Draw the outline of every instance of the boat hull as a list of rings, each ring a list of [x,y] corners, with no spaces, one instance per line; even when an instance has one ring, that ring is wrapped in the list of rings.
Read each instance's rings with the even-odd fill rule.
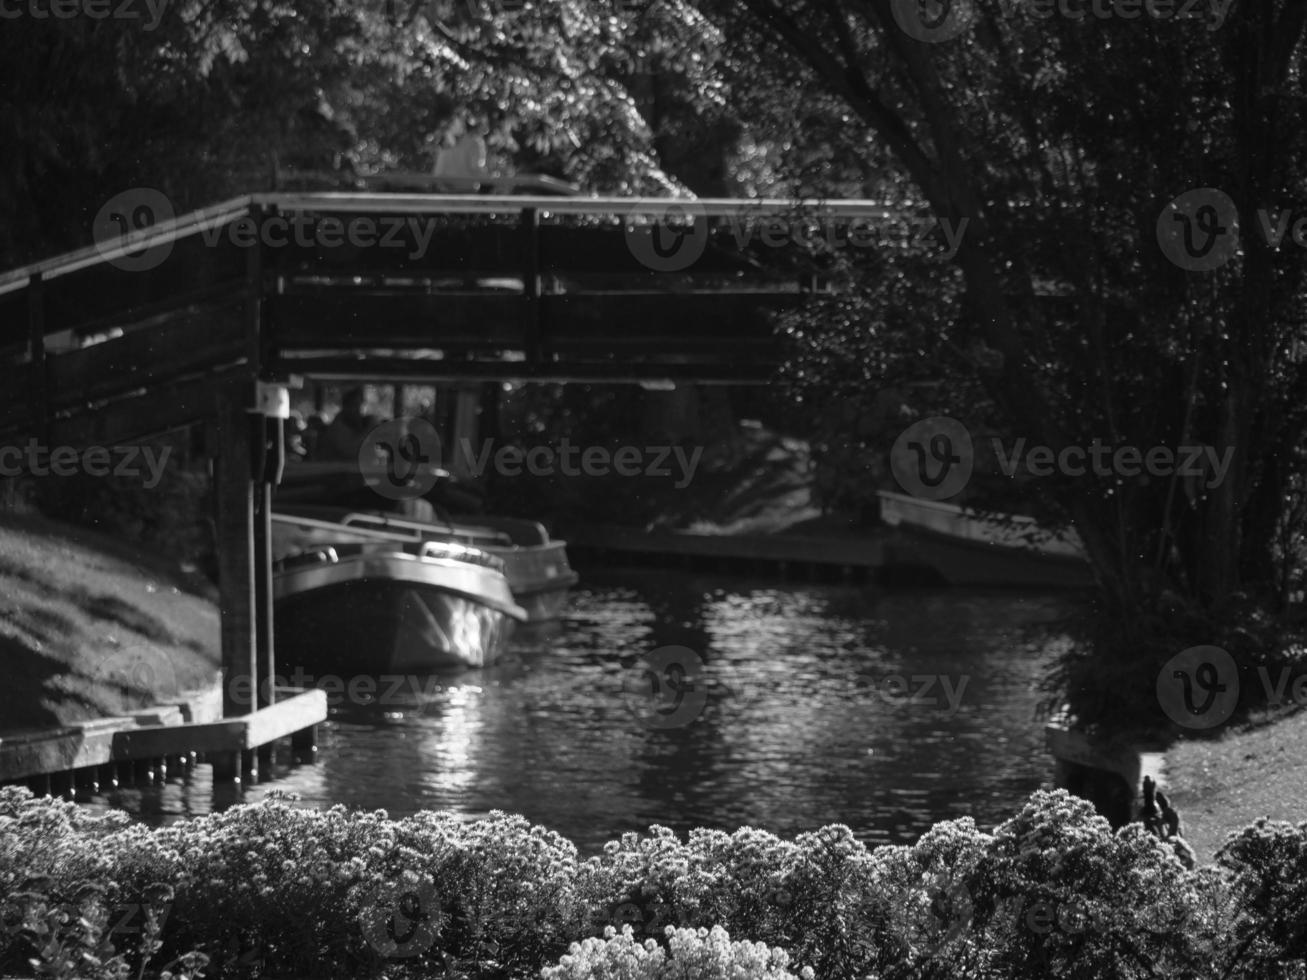
[[[928,501],[885,491],[878,491],[882,521],[893,529],[885,548],[886,577],[892,580],[895,570],[924,570],[950,585],[1031,588],[1086,588],[1093,584],[1093,574],[1080,541],[1073,531],[1054,533],[1040,527],[1033,519],[1019,515],[991,516],[943,502]]]
[[[418,558],[410,555],[369,553],[338,560],[285,569],[274,576],[276,653],[279,671],[301,671],[311,676],[430,672],[488,666],[502,655],[517,622],[526,620],[526,612],[513,601],[504,576],[490,569]]]
[[[550,540],[536,522],[490,517],[482,519],[484,526],[456,523],[432,524],[381,513],[351,511],[343,507],[292,505],[281,509],[282,522],[274,529],[280,537],[276,547],[286,550],[341,540],[377,540],[388,534],[408,540],[470,546],[500,559],[514,599],[526,610],[529,623],[557,620],[566,608],[569,590],[579,582],[579,575],[570,567],[565,541]],[[515,535],[525,540],[523,544],[514,539]]]

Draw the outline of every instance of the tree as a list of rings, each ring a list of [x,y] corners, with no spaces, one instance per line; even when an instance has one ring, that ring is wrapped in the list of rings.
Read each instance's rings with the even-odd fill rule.
[[[1304,263],[1296,248],[1274,245],[1274,231],[1304,195],[1302,66],[1305,8],[1291,1],[1236,5],[1221,26],[1128,17],[1130,6],[1108,7],[1107,19],[1036,16],[1047,4],[745,0],[694,4],[728,39],[721,67],[731,89],[781,144],[803,145],[805,120],[785,94],[801,90],[818,120],[842,126],[832,190],[865,152],[865,172],[924,200],[934,216],[968,224],[957,257],[946,265],[919,254],[884,256],[849,271],[856,291],[807,309],[787,322],[801,349],[801,386],[941,380],[921,409],[964,405],[983,422],[1060,452],[1069,446],[1209,446],[1234,456],[1224,480],[1138,479],[1116,474],[1030,481],[1048,509],[1072,520],[1092,559],[1100,597],[1091,641],[1065,662],[1058,680],[1083,721],[1134,721],[1157,714],[1152,689],[1160,665],[1184,645],[1227,645],[1243,669],[1296,657],[1285,615],[1303,573],[1295,528],[1287,524],[1302,486],[1307,377],[1302,355]],[[1179,246],[1187,223],[1205,231],[1227,261],[1209,269]],[[1202,188],[1218,188],[1238,209],[1238,238],[1222,196]]]

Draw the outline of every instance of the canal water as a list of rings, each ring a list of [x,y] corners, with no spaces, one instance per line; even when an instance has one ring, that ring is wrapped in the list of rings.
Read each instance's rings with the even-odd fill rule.
[[[553,635],[526,636],[494,667],[377,692],[376,704],[340,703],[320,731],[318,763],[308,766],[278,765],[270,781],[215,797],[206,766],[184,781],[102,795],[92,805],[121,807],[155,824],[283,790],[299,795],[302,805],[382,808],[395,818],[425,808],[444,808],[473,819],[495,808],[515,812],[566,835],[588,854],[623,832],[661,824],[682,833],[695,825],[731,830],[747,824],[787,836],[839,821],[868,844],[912,842],[934,822],[970,814],[986,829],[1009,816],[1031,791],[1051,784],[1053,772],[1036,718],[1037,684],[1058,643],[1055,622],[1071,610],[1065,597],[945,590],[884,592],[870,587],[780,584],[662,570],[593,574],[573,595],[570,610]]]

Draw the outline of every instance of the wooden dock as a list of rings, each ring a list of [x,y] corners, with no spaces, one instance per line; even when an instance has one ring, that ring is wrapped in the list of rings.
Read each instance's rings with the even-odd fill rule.
[[[104,718],[56,728],[0,735],[0,784],[23,782],[44,793],[72,791],[84,787],[97,791],[101,785],[115,786],[124,781],[162,782],[169,772],[206,762],[213,766],[215,784],[258,780],[260,762],[270,763],[272,746],[287,736],[296,752],[310,760],[316,750],[316,726],[327,718],[326,692],[319,690],[288,692],[283,700],[248,714],[224,718],[221,689],[214,690],[119,717]]]
[[[652,530],[606,525],[578,525],[559,535],[567,541],[569,555],[576,565],[636,564],[745,575],[765,575],[810,582],[871,582],[887,586],[949,586],[975,588],[1010,588],[1043,591],[1054,589],[1084,589],[1091,581],[1089,566],[1078,559],[964,540],[909,527],[879,527],[833,535],[816,536],[786,533],[733,535]]]
[[[725,535],[670,531],[653,531],[608,525],[591,525],[569,528],[565,536],[571,561],[603,564],[627,562],[735,574],[764,574],[809,581],[865,582],[874,578],[887,562],[888,533],[852,534],[840,538],[782,534]]]
[[[1094,739],[1060,721],[1052,721],[1045,726],[1045,745],[1057,764],[1057,785],[1093,802],[1098,810],[1116,826],[1138,819],[1142,802],[1143,781],[1145,776],[1151,777],[1158,786],[1165,787],[1164,747],[1149,740],[1135,740],[1128,737]]]

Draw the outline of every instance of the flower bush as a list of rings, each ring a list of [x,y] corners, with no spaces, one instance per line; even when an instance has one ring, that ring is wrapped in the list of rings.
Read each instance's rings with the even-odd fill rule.
[[[121,815],[91,816],[73,804],[0,788],[0,976],[92,977],[103,980],[170,974],[221,977],[625,977],[1006,978],[1117,977],[1307,978],[1307,824],[1258,823],[1232,836],[1213,865],[1189,871],[1166,843],[1129,826],[1115,833],[1090,805],[1063,792],[1037,793],[1009,820],[985,834],[969,819],[939,823],[912,846],[864,847],[847,827],[834,825],[787,840],[756,829],[692,831],[685,840],[660,826],[610,842],[601,854],[583,860],[569,841],[520,817],[497,812],[473,823],[432,811],[393,821],[383,812],[303,809],[279,798],[151,830]]]
[[[763,943],[731,942],[729,934],[720,927],[693,929],[666,927],[670,958],[652,938],[640,944],[635,941],[631,927],[626,925],[620,934],[611,926],[607,926],[602,940],[593,938],[573,944],[558,966],[547,967],[541,972],[542,980],[591,980],[597,978],[616,980],[800,980],[813,980],[813,971],[807,967],[797,976],[787,970],[789,955],[779,947],[769,948]]]

